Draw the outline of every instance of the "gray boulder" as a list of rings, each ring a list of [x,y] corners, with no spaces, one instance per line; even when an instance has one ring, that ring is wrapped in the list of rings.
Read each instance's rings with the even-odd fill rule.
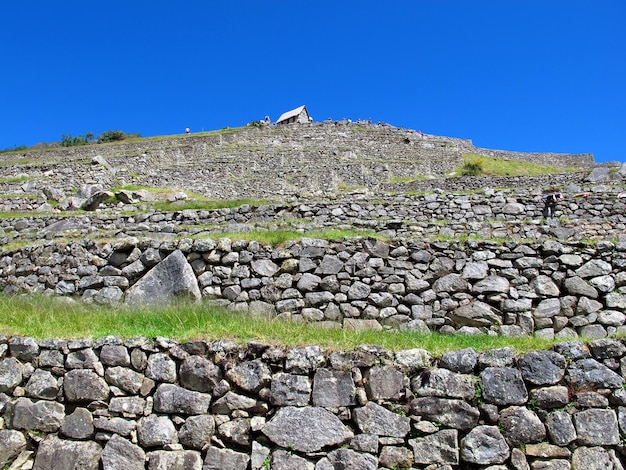
[[[250,457],[247,453],[237,452],[230,449],[223,449],[212,446],[206,450],[205,459],[203,465],[202,470],[238,470],[247,469],[250,461]]]
[[[31,362],[39,353],[39,346],[35,338],[18,336],[14,336],[10,338],[8,343],[9,347],[10,355],[19,360],[25,362]]]
[[[433,397],[423,397],[414,399],[411,403],[411,413],[428,420],[439,423],[444,426],[463,431],[468,431],[477,425],[480,415],[479,410],[462,400]]]
[[[439,367],[448,369],[454,372],[469,374],[475,369],[478,359],[478,355],[472,348],[467,348],[445,353],[441,356],[439,363]]]
[[[105,380],[110,384],[119,388],[124,391],[133,395],[138,394],[143,384],[145,379],[144,375],[129,368],[117,366],[107,368],[105,375]]]
[[[148,470],[161,470],[165,469],[170,470],[202,470],[202,460],[200,452],[191,450],[183,450],[171,451],[157,450],[149,453],[147,457],[148,459]]]
[[[102,451],[101,457],[102,465],[102,470],[145,470],[145,462],[146,458],[144,450],[140,447],[132,443],[128,440],[116,434],[113,434]]]
[[[247,361],[234,367],[226,372],[227,379],[235,384],[242,389],[248,392],[258,392],[260,389],[269,385],[271,381],[271,373],[269,367],[262,361],[257,359],[252,361]]]
[[[482,465],[502,464],[510,457],[510,450],[504,438],[496,426],[480,425],[471,430],[461,441],[460,450],[461,461],[466,463]]]
[[[378,461],[373,455],[356,452],[351,449],[336,449],[329,453],[326,458],[330,465],[329,469],[362,470],[376,470],[378,467]]]
[[[203,357],[194,355],[184,360],[180,367],[179,373],[181,385],[186,388],[200,392],[211,393],[217,384],[222,380],[223,376],[220,367]]]
[[[105,381],[92,370],[86,369],[75,369],[65,373],[63,386],[65,396],[68,402],[73,403],[87,403],[100,400],[106,400],[109,396],[109,387]]]
[[[310,403],[311,397],[311,381],[307,376],[284,373],[276,373],[272,379],[271,386],[270,403],[277,406],[304,406]],[[315,404],[315,406],[326,406],[322,404]]]
[[[316,407],[306,407],[300,408],[288,406],[279,409],[275,415],[262,427],[262,432],[274,443],[285,448],[292,448],[299,452],[316,452],[327,446],[340,445],[348,441],[353,437],[353,433],[333,414],[322,408]]]
[[[270,468],[273,470],[292,470],[296,469],[301,470],[314,470],[316,466],[313,462],[310,461],[286,451],[278,449],[272,453],[270,464]]]
[[[149,356],[147,360],[147,364],[145,372],[146,377],[154,380],[160,382],[174,383],[177,379],[177,369],[175,361],[166,353],[154,353]]]
[[[192,449],[199,450],[204,449],[204,446],[211,442],[211,439],[215,432],[215,421],[212,415],[205,414],[203,415],[191,416],[185,420],[178,433],[180,442],[184,447]]]
[[[570,414],[565,411],[554,411],[548,415],[545,421],[548,436],[553,444],[564,447],[568,445],[577,438],[576,431]]]
[[[227,421],[217,427],[217,431],[220,438],[241,447],[250,447],[250,433],[251,427],[250,420],[245,418],[237,418],[230,421]]]
[[[2,429],[0,432],[0,468],[4,468],[9,465],[19,456],[22,451],[26,449],[27,442],[23,433],[15,430],[10,430]]]
[[[390,411],[374,402],[370,401],[363,407],[354,409],[354,421],[363,433],[373,434],[381,436],[387,436],[403,438],[410,432],[410,419]]]
[[[425,436],[409,440],[409,443],[413,450],[415,463],[425,465],[437,464],[448,465],[459,465],[459,459],[458,431],[453,429],[447,429]]]
[[[418,396],[431,396],[455,398],[463,399],[469,401],[475,396],[476,392],[477,380],[475,376],[466,374],[459,374],[443,368],[434,368],[436,369],[427,370],[415,376],[411,381],[411,390]]]
[[[98,191],[89,196],[86,200],[81,206],[82,209],[86,211],[94,211],[98,209],[102,203],[109,199],[113,199],[115,196],[113,192],[107,191]]]
[[[524,444],[541,442],[545,439],[546,433],[545,426],[534,412],[525,407],[518,406],[515,406],[504,409],[500,413],[499,425],[508,444],[512,447],[519,447]]]
[[[139,444],[144,448],[160,447],[177,442],[178,438],[176,430],[171,420],[165,416],[149,415],[140,419],[137,426],[137,436]]]
[[[476,300],[455,309],[449,313],[450,320],[458,327],[466,326],[475,327],[490,327],[494,325],[499,325],[503,322],[500,314],[493,307],[486,303]]]
[[[66,415],[61,426],[60,431],[63,436],[73,439],[87,439],[93,435],[94,431],[93,418],[91,413],[85,408],[76,408],[71,414]]]
[[[33,401],[27,398],[20,397],[16,400],[12,407],[11,420],[13,429],[46,432],[56,432],[60,427],[65,417],[65,407],[60,403],[49,401]]]
[[[93,470],[98,470],[102,449],[100,445],[92,441],[77,441],[63,440],[53,435],[43,440],[39,445],[32,470],[68,469]]]
[[[0,364],[0,393],[10,392],[18,385],[22,382],[23,374],[22,376],[23,366],[15,357],[12,357],[1,360]]]
[[[528,392],[525,385],[520,371],[509,367],[488,367],[481,372],[480,377],[482,396],[486,403],[501,405],[520,405],[526,403],[528,396]]]
[[[187,261],[182,251],[176,250],[169,255],[126,291],[125,303],[135,306],[159,303],[165,303],[179,297],[186,297],[199,300],[201,296],[196,277],[191,266]]]
[[[173,384],[161,384],[157,389],[154,396],[154,410],[159,413],[191,415],[198,415],[206,413],[210,407],[211,395],[194,391],[191,391]]]
[[[573,419],[577,435],[577,442],[582,445],[593,446],[610,446],[617,445],[620,441],[620,435],[617,417],[614,411],[609,409],[594,409],[596,408],[578,412],[573,415]]]
[[[521,371],[523,379],[534,385],[553,385],[559,382],[564,376],[567,364],[564,356],[553,351],[538,351],[528,353],[519,358],[517,362],[517,368]]]
[[[285,369],[290,372],[297,374],[306,374],[315,370],[325,364],[326,360],[323,352],[319,346],[304,346],[291,349],[287,354],[285,365]]]
[[[254,415],[262,415],[266,413],[268,408],[267,404],[263,401],[230,391],[222,397],[215,401],[211,407],[211,411],[215,414],[229,415],[235,411],[244,411]]]
[[[356,387],[351,372],[320,368],[315,373],[313,384],[312,399],[314,406],[333,408],[348,406],[354,406],[356,403]]]
[[[406,389],[406,378],[404,374],[395,368],[387,366],[374,366],[367,371],[365,378],[366,378],[365,387],[369,399],[374,400],[399,399],[400,394]]]
[[[606,449],[599,447],[579,447],[573,451],[571,462],[571,468],[576,469],[595,470],[614,469],[616,470],[624,467],[620,464],[615,464],[614,460]]]
[[[585,389],[612,388],[618,388],[623,385],[624,380],[621,376],[604,365],[593,359],[583,359],[576,362],[567,369],[566,375],[566,379],[574,391]]]

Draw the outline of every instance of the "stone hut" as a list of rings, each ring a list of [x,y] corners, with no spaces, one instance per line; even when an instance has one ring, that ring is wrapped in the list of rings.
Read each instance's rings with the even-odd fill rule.
[[[296,122],[301,123],[308,123],[311,119],[307,110],[306,106],[303,105],[297,108],[282,114],[277,121],[277,124],[288,124]]]

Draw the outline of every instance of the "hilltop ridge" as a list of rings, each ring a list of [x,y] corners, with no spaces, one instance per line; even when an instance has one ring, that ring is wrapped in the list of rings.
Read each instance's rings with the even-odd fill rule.
[[[237,128],[198,134],[166,136],[132,140],[100,145],[49,149],[0,156],[0,162],[7,170],[6,177],[14,177],[23,172],[35,177],[57,178],[56,184],[65,191],[77,188],[81,183],[92,181],[108,186],[128,185],[183,188],[211,198],[267,197],[295,194],[336,192],[342,188],[381,189],[393,179],[430,179],[441,178],[462,164],[464,154],[474,154],[568,168],[591,169],[596,165],[592,154],[528,153],[479,148],[466,139],[430,135],[385,124],[337,122]],[[109,163],[108,171],[94,173],[92,162],[98,155]]]

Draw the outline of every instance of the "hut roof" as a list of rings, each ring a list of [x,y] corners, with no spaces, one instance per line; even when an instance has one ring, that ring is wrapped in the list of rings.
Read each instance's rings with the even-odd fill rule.
[[[282,114],[277,121],[277,123],[279,123],[292,117],[298,116],[302,111],[306,109],[306,105],[304,105],[290,111],[288,111]],[[308,115],[308,110],[307,113]]]

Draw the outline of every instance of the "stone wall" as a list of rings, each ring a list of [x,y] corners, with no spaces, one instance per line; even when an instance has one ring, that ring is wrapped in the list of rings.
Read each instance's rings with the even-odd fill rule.
[[[82,183],[97,182],[107,187],[130,184],[157,187],[185,188],[206,196],[218,198],[266,197],[299,194],[321,194],[334,193],[343,188],[360,187],[378,189],[393,180],[423,177],[440,178],[460,165],[463,153],[486,153],[485,149],[475,148],[469,140],[427,135],[387,125],[351,124],[337,122],[225,130],[219,134],[143,140],[137,143],[120,143],[56,149],[0,156],[0,162],[6,169],[5,177],[24,174],[69,193],[75,192]],[[594,164],[593,155],[542,154],[496,151],[488,152],[497,152],[498,157],[530,161],[563,167],[591,168]],[[105,160],[105,165],[93,164]]]
[[[86,301],[116,305],[123,302],[161,298],[172,278],[177,279],[169,294],[204,298],[233,309],[268,313],[284,318],[321,322],[329,326],[349,328],[397,328],[406,330],[496,334],[512,336],[535,335],[547,338],[579,336],[597,338],[624,331],[626,320],[626,240],[616,241],[603,240],[596,243],[562,242],[552,239],[534,243],[474,241],[462,242],[432,241],[400,241],[389,243],[367,238],[353,238],[330,241],[305,238],[276,247],[266,246],[254,241],[202,238],[159,241],[129,237],[99,246],[91,240],[66,243],[49,241],[40,246],[27,247],[0,257],[0,283],[5,294],[16,292],[40,292],[79,297]],[[159,285],[159,292],[149,292],[150,285]]]
[[[326,351],[314,345],[287,349],[257,342],[242,346],[226,342],[177,342],[164,338],[53,340],[36,341],[28,337],[1,338],[0,383],[0,464],[3,468],[124,470],[145,469],[191,470],[396,469],[508,468],[517,469],[561,468],[623,469],[626,402],[624,386],[626,347],[622,341],[610,339],[558,343],[550,350],[515,355],[512,347],[478,352],[468,348],[434,357],[421,348],[394,352],[366,344],[352,351]]]

